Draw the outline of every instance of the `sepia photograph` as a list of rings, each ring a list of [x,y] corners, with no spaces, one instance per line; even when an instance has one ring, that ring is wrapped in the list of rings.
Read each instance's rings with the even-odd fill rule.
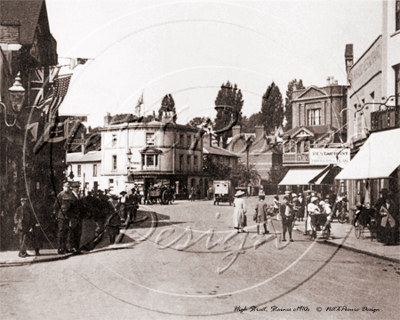
[[[400,309],[400,0],[0,0],[0,319],[28,319],[144,319],[205,319],[209,320],[254,319],[348,319],[389,320],[399,318]]]

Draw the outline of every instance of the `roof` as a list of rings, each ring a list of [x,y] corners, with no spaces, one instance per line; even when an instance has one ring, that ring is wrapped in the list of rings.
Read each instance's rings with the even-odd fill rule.
[[[282,136],[292,136],[298,131],[303,128],[313,133],[317,137],[330,131],[334,131],[338,130],[331,125],[319,125],[317,126],[302,126],[293,128],[285,132],[284,132]]]
[[[234,153],[222,148],[214,146],[209,147],[211,146],[205,145],[203,143],[203,154],[218,155],[222,156],[233,157],[238,158],[239,156]]]
[[[32,45],[37,24],[39,23],[39,18],[42,6],[45,6],[44,0],[7,0],[3,1],[0,1],[0,20],[2,24],[6,23],[13,23],[20,22],[20,44],[25,45]],[[48,20],[47,25],[48,27]]]
[[[76,153],[67,153],[67,163],[82,162],[101,162],[101,151],[92,151],[85,154],[81,153],[82,152]]]

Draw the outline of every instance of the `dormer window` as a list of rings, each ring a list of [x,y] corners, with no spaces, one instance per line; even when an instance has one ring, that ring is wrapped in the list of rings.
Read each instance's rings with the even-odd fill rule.
[[[155,133],[153,132],[149,133],[146,133],[146,145],[150,145],[150,146],[154,145],[155,135]]]

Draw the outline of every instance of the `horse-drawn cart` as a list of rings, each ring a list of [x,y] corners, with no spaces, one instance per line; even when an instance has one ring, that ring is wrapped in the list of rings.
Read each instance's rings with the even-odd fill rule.
[[[159,202],[161,204],[170,204],[170,203],[173,199],[173,194],[172,190],[169,186],[163,185],[157,186],[159,185],[153,185],[155,186],[149,188],[148,194],[148,198],[147,199],[149,204],[155,204]]]

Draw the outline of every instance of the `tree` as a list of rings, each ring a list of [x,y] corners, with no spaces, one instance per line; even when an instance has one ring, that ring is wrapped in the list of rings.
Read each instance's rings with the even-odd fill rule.
[[[175,103],[173,98],[171,94],[167,94],[167,96],[166,94],[162,100],[161,105],[160,109],[159,107],[158,115],[158,119],[161,120],[162,118],[163,113],[166,111],[171,112],[171,111],[174,113],[175,121],[177,117],[176,114]]]
[[[284,116],[283,102],[281,93],[278,86],[277,87],[273,81],[267,89],[262,98],[262,102],[261,111],[256,117],[257,121],[257,125],[264,125],[264,130],[268,133],[272,132],[282,124]]]
[[[194,118],[187,123],[187,125],[194,127],[197,127],[206,122],[209,118],[205,117],[196,117]]]
[[[305,88],[301,79],[297,81],[297,79],[294,79],[288,83],[287,92],[286,90],[285,107],[285,112],[286,124],[284,130],[286,131],[291,129],[293,125],[292,122],[292,104],[293,90],[294,86],[296,86],[297,90]]]
[[[239,162],[236,166],[233,167],[232,175],[232,179],[234,180],[236,186],[246,186],[250,183],[257,185],[258,185],[258,181],[260,180],[260,176],[258,172],[253,164],[249,164],[248,166],[244,164]]]
[[[282,180],[288,171],[289,170],[288,167],[284,167],[281,163],[280,165],[274,166],[272,166],[269,173],[268,184],[274,185],[278,185]]]
[[[215,106],[218,107],[217,114],[215,121],[214,129],[215,131],[220,130],[228,126],[232,120],[232,116],[236,111],[238,115],[238,119],[237,123],[240,124],[242,119],[242,112],[241,112],[244,102],[242,94],[240,89],[238,89],[236,84],[232,85],[228,80],[226,84],[222,84],[215,101]],[[222,137],[224,145],[222,147],[226,145],[227,138],[232,136],[232,129],[218,135],[218,141]]]
[[[231,175],[232,169],[228,166],[215,160],[212,155],[204,155],[203,164],[203,172],[208,175],[209,175],[211,179],[216,180],[226,180],[231,179]]]

